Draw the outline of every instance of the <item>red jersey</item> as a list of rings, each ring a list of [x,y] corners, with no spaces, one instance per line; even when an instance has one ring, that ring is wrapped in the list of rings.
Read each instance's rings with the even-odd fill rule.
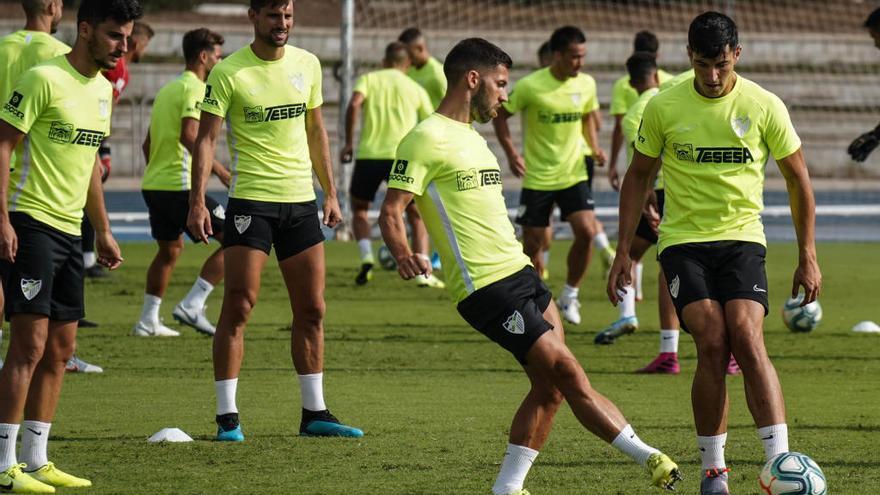
[[[125,58],[120,58],[115,68],[103,73],[105,77],[109,80],[113,88],[114,102],[118,101],[121,94],[129,84],[130,77]]]

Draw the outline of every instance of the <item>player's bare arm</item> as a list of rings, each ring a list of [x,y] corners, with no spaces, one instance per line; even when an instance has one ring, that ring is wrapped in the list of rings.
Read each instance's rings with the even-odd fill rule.
[[[199,120],[189,117],[185,117],[181,123],[181,129],[180,142],[191,155],[194,155],[195,145],[198,134],[199,124]],[[211,173],[218,177],[222,184],[228,188],[231,180],[231,175],[227,169],[216,159],[212,159],[211,169]]]
[[[216,147],[216,143],[222,124],[222,118],[206,112],[202,112],[198,132],[193,151],[192,176],[189,202],[190,206],[187,223],[188,228],[198,240],[205,243],[209,243],[209,237],[213,234],[210,216],[205,204],[204,198],[208,179]]]
[[[123,260],[120,249],[111,232],[109,220],[105,207],[102,182],[101,178],[102,168],[100,161],[97,156],[95,162],[89,184],[85,209],[87,215],[95,230],[95,243],[97,258],[97,262],[111,270],[118,268]]]
[[[629,168],[625,175],[620,194],[619,237],[616,256],[610,271],[606,290],[610,301],[615,305],[620,302],[619,292],[632,283],[631,276],[632,261],[629,254],[634,234],[645,203],[645,199],[651,187],[652,179],[655,177],[660,164],[660,158],[653,158],[643,154],[636,150]]]
[[[24,135],[18,130],[4,121],[0,121],[0,258],[14,263],[18,242],[16,234],[9,221],[7,195],[11,165],[10,160],[13,151]]]
[[[616,191],[620,191],[620,178],[617,169],[617,164],[618,156],[624,142],[624,137],[622,129],[622,122],[624,115],[620,114],[618,115],[614,115],[615,123],[612,133],[611,150],[611,155],[609,159],[608,177],[611,187]]]
[[[352,161],[353,157],[353,142],[355,125],[358,121],[365,98],[363,93],[358,92],[354,92],[349,103],[346,113],[345,128],[345,143],[340,153],[340,159],[342,163],[347,163]]]
[[[389,187],[380,210],[379,224],[385,244],[397,261],[399,275],[406,281],[420,275],[429,275],[432,270],[430,260],[425,256],[412,253],[407,238],[406,228],[403,217],[404,212],[413,199],[412,193]]]
[[[306,112],[306,128],[310,157],[313,168],[324,193],[323,206],[323,224],[332,228],[341,222],[342,218],[337,196],[329,148],[329,140],[323,123],[322,108],[318,107]]]
[[[141,149],[145,160],[145,164],[149,166],[150,158],[151,136],[148,128],[146,136]]]
[[[801,304],[803,306],[817,300],[820,291],[822,279],[817,260],[815,241],[815,200],[809,175],[802,150],[800,149],[794,153],[777,161],[779,167],[785,179],[790,201],[791,212],[798,241],[799,262],[793,278],[792,297],[796,297],[800,286],[804,288],[805,296]]]
[[[497,137],[508,159],[511,170],[516,177],[522,177],[525,175],[526,167],[523,157],[519,154],[514,145],[507,120],[513,115],[502,106],[497,109],[497,115],[493,120],[493,126]]]
[[[582,119],[583,133],[585,139],[590,147],[593,151],[593,155],[597,166],[603,166],[607,158],[604,150],[600,147],[598,137],[598,132],[600,116],[599,110],[595,110],[583,115]]]

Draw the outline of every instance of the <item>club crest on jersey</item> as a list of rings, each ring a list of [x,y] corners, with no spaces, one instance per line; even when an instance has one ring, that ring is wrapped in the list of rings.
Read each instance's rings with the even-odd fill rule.
[[[524,320],[521,314],[518,310],[515,310],[507,319],[503,325],[505,330],[512,334],[519,335],[524,334],[525,330],[524,325]]]
[[[110,103],[109,99],[100,99],[98,102],[99,112],[99,116],[103,119],[109,118],[110,112]]]
[[[750,118],[747,115],[739,117],[732,117],[731,122],[732,129],[739,138],[743,138],[748,132],[750,128],[751,124]]]
[[[235,227],[239,234],[243,234],[249,227],[251,223],[252,217],[249,215],[234,215],[234,223]]]
[[[20,285],[23,294],[25,298],[29,301],[35,298],[39,293],[42,287],[42,280],[26,279],[21,279]]]
[[[571,93],[570,95],[572,102],[576,105],[580,105],[581,103],[581,94],[579,93]]]
[[[669,285],[670,294],[673,298],[677,299],[679,294],[680,286],[680,279],[677,274],[673,279]]]
[[[289,74],[289,81],[297,90],[301,92],[304,90],[305,84],[304,77],[300,72],[295,74]]]

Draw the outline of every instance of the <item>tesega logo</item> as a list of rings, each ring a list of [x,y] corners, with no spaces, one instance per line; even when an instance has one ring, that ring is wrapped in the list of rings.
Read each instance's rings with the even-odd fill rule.
[[[23,98],[23,94],[14,91],[8,103],[5,104],[4,109],[9,113],[15,116],[19,119],[24,119],[24,114],[18,108]]]
[[[389,175],[389,181],[394,180],[394,181],[403,182],[409,184],[414,184],[414,178],[407,176],[406,173],[408,166],[408,161],[399,159],[394,162],[391,172]]]
[[[207,84],[205,95],[203,102],[205,104],[216,106],[220,105],[219,104],[218,100],[212,97],[212,86]]]
[[[560,113],[556,113],[539,111],[538,118],[538,122],[545,124],[559,124],[577,122],[581,121],[584,114],[580,112]]]
[[[677,159],[683,161],[691,161],[699,163],[742,164],[754,162],[754,158],[749,148],[745,147],[698,147],[694,148],[693,144],[685,144],[673,143],[673,149]],[[693,155],[696,150],[696,156]]]
[[[306,111],[306,106],[303,102],[296,104],[288,104],[264,108],[260,106],[250,107],[243,108],[246,123],[252,123],[276,121],[292,119],[302,116]]]
[[[80,128],[77,128],[74,132],[74,125],[58,121],[51,122],[48,138],[57,144],[70,144],[98,148],[103,140],[105,136],[104,132]]]
[[[100,146],[104,138],[104,133],[101,131],[97,131],[85,129],[77,129],[77,133],[72,142],[72,144],[97,148]]]

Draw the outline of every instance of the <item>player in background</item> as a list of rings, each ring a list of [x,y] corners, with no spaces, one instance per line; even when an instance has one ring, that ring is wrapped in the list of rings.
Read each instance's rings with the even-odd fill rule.
[[[446,91],[447,87],[447,81],[443,71],[443,65],[428,52],[425,38],[421,31],[415,27],[406,28],[399,36],[397,40],[405,44],[411,63],[406,74],[426,90],[431,100],[433,108],[436,108]]]
[[[113,88],[114,98],[113,102],[114,108],[124,90],[128,87],[130,81],[129,64],[139,63],[144,55],[151,40],[155,34],[153,29],[147,24],[141,21],[136,21],[131,36],[130,35],[128,50],[125,55],[114,68],[104,71],[104,76],[110,81]],[[95,278],[100,278],[106,275],[101,266],[97,264],[94,249],[94,230],[89,222],[88,218],[84,215],[82,226],[83,251],[86,277]],[[111,148],[108,142],[104,142],[100,148],[99,153],[102,169],[102,183],[108,181],[112,168],[112,161]],[[80,326],[87,327],[99,326],[89,321],[83,321]]]
[[[633,235],[652,180],[662,160],[665,207],[659,234],[658,256],[683,328],[692,334],[697,350],[697,366],[692,389],[692,402],[703,471],[701,494],[728,494],[728,470],[724,457],[727,432],[728,402],[725,371],[732,351],[742,370],[747,403],[758,430],[767,459],[789,450],[784,401],[780,383],[763,341],[763,320],[768,310],[768,289],[765,268],[766,241],[760,215],[763,206],[764,164],[772,154],[785,178],[798,242],[799,261],[793,277],[792,296],[804,287],[804,305],[816,300],[822,283],[815,250],[815,202],[799,139],[782,100],[734,71],[741,52],[735,22],[724,14],[708,12],[695,17],[688,31],[688,54],[696,75],[691,85],[683,83],[659,93],[646,105],[636,141],[634,156],[622,185],[620,211],[620,236],[616,259],[606,287],[611,302],[621,303],[620,293],[631,281]]]
[[[350,162],[353,157],[354,129],[361,113],[364,115],[350,191],[353,212],[352,227],[359,247],[361,268],[355,280],[358,285],[365,285],[371,279],[374,260],[370,236],[371,228],[368,218],[369,208],[381,183],[388,180],[397,146],[405,134],[419,121],[430,115],[435,107],[424,89],[417,83],[406,75],[410,62],[406,47],[402,42],[393,42],[386,47],[382,69],[361,76],[356,83],[346,114],[346,141],[340,153],[342,162]],[[428,234],[416,207],[413,203],[407,210],[414,251],[428,257],[430,253]],[[416,279],[419,286],[443,288],[444,283],[432,275]]]
[[[654,485],[671,489],[678,478],[678,468],[668,457],[641,441],[614,404],[591,387],[582,367],[564,342],[563,325],[551,295],[515,237],[503,197],[500,166],[481,135],[472,126],[472,122],[488,123],[506,103],[510,56],[484,39],[473,38],[460,41],[448,54],[443,69],[451,85],[436,112],[416,126],[400,144],[385,200],[381,208],[380,224],[385,242],[397,260],[399,274],[406,280],[431,272],[431,264],[409,248],[403,216],[406,207],[415,198],[431,235],[448,270],[447,284],[462,317],[473,327],[512,353],[522,366],[532,386],[515,415],[501,469],[492,491],[495,495],[524,495],[523,483],[534,460],[549,435],[555,414],[565,399],[584,428],[626,454],[648,470]]]
[[[867,158],[880,143],[880,123],[878,126],[855,139],[850,145],[847,150],[853,160],[859,162],[864,162]],[[880,8],[877,8],[868,16],[863,25],[868,31],[873,40],[876,48],[880,49]]]
[[[286,285],[294,318],[291,336],[291,357],[299,379],[302,403],[301,435],[362,437],[362,430],[341,424],[326,407],[323,392],[324,303],[325,270],[324,242],[312,180],[313,170],[323,190],[323,223],[334,228],[341,219],[332,172],[328,140],[322,117],[322,75],[320,63],[312,53],[286,44],[293,26],[294,0],[251,0],[248,16],[254,27],[254,41],[226,58],[213,69],[208,79],[194,155],[188,229],[205,243],[213,232],[204,198],[206,185],[223,119],[227,119],[232,173],[224,228],[225,286],[222,308],[212,346],[217,406],[218,441],[244,441],[235,400],[244,347],[244,332],[259,293],[262,270],[274,245],[280,270]]]
[[[613,189],[619,192],[619,176],[617,168],[617,163],[621,148],[629,145],[625,142],[622,126],[623,117],[631,106],[637,101],[639,96],[635,91],[630,83],[630,76],[626,73],[615,81],[612,88],[612,98],[609,112],[614,118],[615,123],[612,133],[611,152],[609,160],[608,178]],[[655,34],[649,31],[640,31],[635,35],[633,43],[634,52],[652,52],[656,58],[659,48],[659,42]],[[635,279],[636,301],[643,300],[642,279],[643,265],[638,261],[635,270]],[[660,68],[658,75],[660,84],[672,78],[670,74]]]
[[[4,68],[0,76],[0,101],[5,101],[11,93],[14,84],[23,72],[41,62],[70,51],[70,47],[53,37],[62,18],[63,0],[23,0],[21,4],[26,16],[25,28],[0,38],[0,67]],[[0,320],[0,349],[2,349],[3,324]],[[2,314],[3,304],[2,287],[0,287],[0,314]],[[9,163],[15,163],[14,149]],[[3,365],[2,353],[0,354],[0,369]]]
[[[222,58],[223,36],[204,28],[186,32],[182,45],[186,68],[183,74],[166,85],[157,93],[153,106],[150,128],[142,147],[147,164],[142,184],[142,193],[149,210],[152,235],[158,245],[158,250],[147,271],[143,310],[132,332],[139,336],[179,336],[178,332],[163,325],[159,316],[161,302],[177,260],[184,249],[183,233],[198,242],[186,227],[191,176],[191,162],[206,86],[205,81],[213,68]],[[218,248],[203,264],[199,275],[187,295],[173,310],[174,319],[204,334],[213,335],[216,329],[205,316],[205,302],[214,288],[223,278],[223,248]],[[222,243],[225,214],[222,205],[207,195],[204,200],[211,215],[213,236]],[[215,159],[212,164],[212,171],[228,188],[230,173]]]
[[[588,166],[591,161],[604,162],[605,156],[598,144],[594,115],[599,109],[595,80],[590,76],[580,72],[586,52],[586,38],[580,29],[570,26],[556,29],[550,40],[554,61],[549,67],[535,71],[518,81],[509,101],[504,104],[493,122],[498,139],[506,154],[512,171],[518,177],[524,177],[517,222],[523,229],[523,247],[539,274],[543,272],[543,251],[546,233],[554,205],[559,205],[562,219],[571,225],[574,241],[569,251],[566,283],[558,300],[565,320],[577,325],[581,321],[578,290],[591,256],[591,244],[597,230],[591,191],[588,184]],[[514,147],[507,120],[512,114],[524,111],[525,159]]]
[[[6,316],[10,319],[12,331],[6,364],[0,372],[0,486],[9,493],[55,493],[55,487],[88,487],[92,482],[59,471],[47,456],[47,443],[65,372],[63,367],[74,351],[78,320],[83,316],[82,252],[79,237],[83,207],[98,228],[97,243],[99,262],[114,270],[122,261],[118,246],[113,238],[104,206],[96,151],[101,141],[110,131],[112,89],[98,71],[114,66],[127,49],[126,41],[134,20],[143,13],[137,0],[83,0],[77,14],[77,38],[72,51],[30,69],[20,77],[0,113],[0,261],[6,292]],[[12,147],[18,146],[14,171],[9,175]],[[20,430],[22,437],[20,459],[16,456],[15,445]]]

